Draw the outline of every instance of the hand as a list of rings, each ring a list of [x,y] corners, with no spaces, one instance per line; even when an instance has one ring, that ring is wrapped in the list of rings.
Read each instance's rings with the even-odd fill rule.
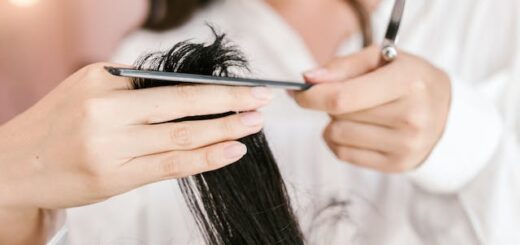
[[[0,208],[30,208],[57,209],[77,206],[97,202],[146,184],[163,180],[183,177],[223,167],[240,159],[246,152],[245,146],[236,140],[261,130],[263,123],[261,114],[253,110],[265,105],[271,100],[272,92],[265,88],[254,88],[204,85],[196,86],[163,87],[135,90],[129,90],[130,83],[128,79],[113,76],[106,72],[103,67],[110,64],[95,64],[82,69],[67,79],[37,104],[0,128]],[[253,111],[211,120],[156,124],[188,116],[223,113],[228,111]]]
[[[427,158],[442,135],[446,123],[451,97],[450,79],[446,74],[423,59],[401,51],[398,58],[391,63],[381,66],[379,48],[373,46],[353,55],[335,59],[323,68],[304,74],[307,82],[317,84],[307,91],[294,93],[294,97],[298,104],[305,108],[323,111],[330,114],[331,120],[324,132],[324,140],[339,159],[363,167],[389,173],[402,172],[416,168]]]

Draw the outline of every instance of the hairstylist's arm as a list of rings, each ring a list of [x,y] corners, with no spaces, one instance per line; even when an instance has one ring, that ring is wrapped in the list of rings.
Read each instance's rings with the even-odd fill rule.
[[[249,112],[211,120],[175,123],[155,124],[188,116],[212,114],[234,111],[252,111],[268,103],[272,96],[272,92],[264,88],[255,88],[216,86],[191,86],[163,87],[135,90],[130,90],[130,80],[109,75],[103,68],[105,64],[95,64],[87,67],[72,75],[33,107],[0,127],[0,244],[34,244],[43,240],[42,211],[78,206],[97,202],[146,184],[167,179],[183,177],[220,168],[239,160],[246,152],[245,146],[234,140],[260,131],[263,123],[259,112]]]
[[[336,59],[321,69],[305,74],[308,82],[317,84],[308,91],[296,93],[295,98],[301,107],[324,111],[330,114],[332,120],[324,132],[325,141],[339,159],[363,167],[385,172],[402,172],[416,168],[427,158],[442,135],[446,122],[451,97],[450,80],[446,74],[420,58],[401,52],[399,57],[391,63],[379,68],[379,48],[373,46],[351,56]]]

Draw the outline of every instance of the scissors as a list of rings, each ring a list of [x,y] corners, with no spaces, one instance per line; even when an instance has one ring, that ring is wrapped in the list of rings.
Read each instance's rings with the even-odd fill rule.
[[[290,90],[303,91],[312,87],[312,84],[307,84],[299,82],[270,80],[246,78],[226,77],[222,77],[184,73],[144,70],[134,69],[130,68],[110,67],[105,67],[106,70],[113,75],[118,76],[134,78],[151,79],[158,81],[171,81],[202,84],[228,85],[233,86],[263,86]],[[394,4],[390,20],[381,49],[381,59],[385,64],[394,60],[398,56],[398,52],[395,46],[398,32],[404,11],[405,4],[405,0],[396,0]]]
[[[391,16],[383,42],[381,50],[381,56],[383,63],[387,63],[393,61],[398,56],[398,52],[396,48],[396,44],[397,36],[401,23],[404,11],[406,0],[396,0],[394,4]]]

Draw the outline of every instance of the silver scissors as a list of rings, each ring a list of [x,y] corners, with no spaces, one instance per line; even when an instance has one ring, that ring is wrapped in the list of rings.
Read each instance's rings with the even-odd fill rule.
[[[232,86],[262,86],[285,89],[288,90],[296,90],[301,91],[309,89],[313,85],[299,82],[269,80],[246,78],[222,77],[184,73],[142,70],[129,68],[109,67],[105,67],[106,70],[113,75],[126,77],[147,79],[151,79],[159,81],[171,81],[191,83],[204,84],[229,85]],[[381,58],[386,63],[393,61],[397,57],[398,52],[395,46],[397,36],[404,10],[405,0],[396,0],[393,9],[391,17],[381,49]]]
[[[398,55],[398,52],[396,47],[396,43],[398,35],[397,35],[400,27],[403,16],[406,0],[396,0],[394,4],[391,16],[382,45],[381,50],[381,57],[384,63],[390,62],[396,59]]]

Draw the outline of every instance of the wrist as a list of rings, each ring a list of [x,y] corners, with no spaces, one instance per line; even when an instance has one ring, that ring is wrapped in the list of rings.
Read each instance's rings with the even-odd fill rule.
[[[45,211],[37,208],[22,208],[16,207],[10,208],[0,207],[0,244],[41,244],[45,243],[46,237],[46,232],[44,227],[45,215]]]
[[[0,244],[43,244],[45,241],[45,233],[43,225],[44,215],[44,211],[36,207],[27,206],[24,200],[27,193],[17,188],[24,185],[18,180],[19,172],[17,171],[24,160],[20,158],[20,154],[16,154],[18,148],[7,145],[5,141],[0,143],[0,165],[3,169],[0,174]],[[0,129],[0,137],[4,135]]]
[[[0,209],[19,207],[28,207],[32,205],[34,210],[38,208],[31,202],[30,197],[34,196],[31,190],[35,189],[32,183],[34,178],[34,165],[31,161],[32,154],[30,152],[33,144],[26,140],[26,135],[21,134],[14,119],[0,127],[0,167],[3,171],[0,171]]]

